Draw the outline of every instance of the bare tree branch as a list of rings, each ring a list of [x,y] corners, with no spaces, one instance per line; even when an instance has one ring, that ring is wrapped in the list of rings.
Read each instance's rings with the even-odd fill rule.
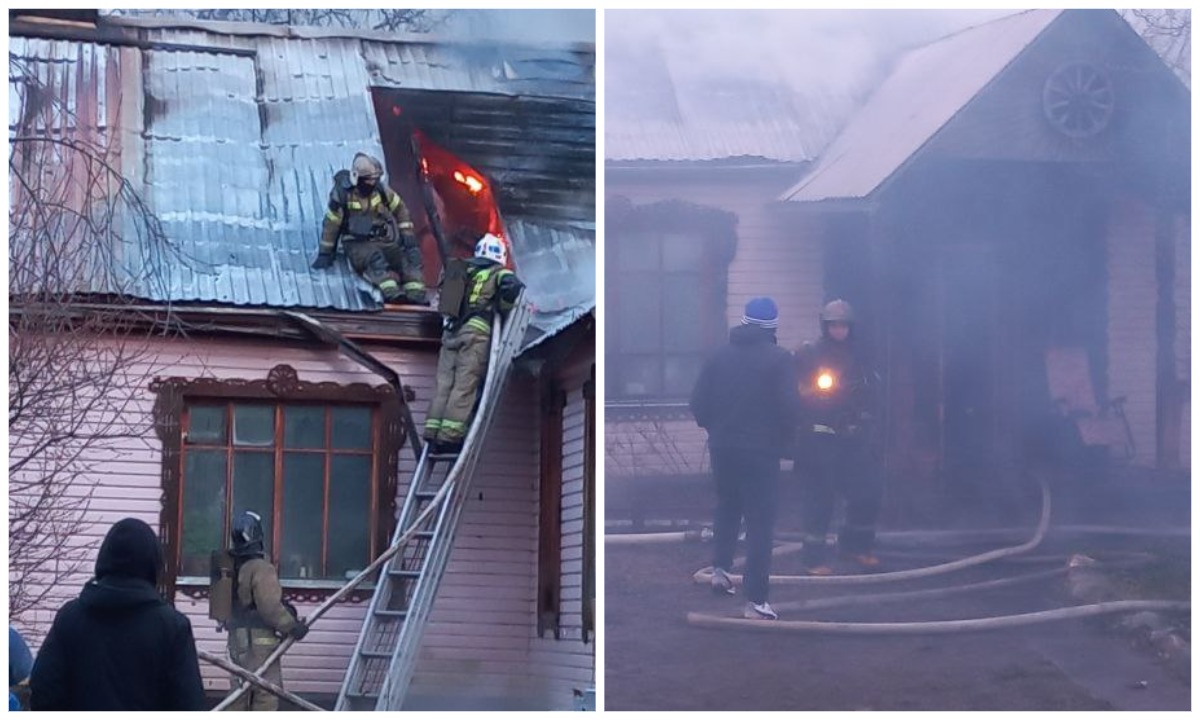
[[[92,549],[80,540],[90,528],[88,514],[101,471],[132,450],[147,448],[152,416],[140,392],[159,370],[152,325],[128,310],[145,295],[164,297],[165,264],[180,259],[136,187],[115,168],[104,124],[78,116],[40,81],[37,62],[10,55],[10,96],[15,93],[21,115],[16,127],[10,127],[9,293],[10,297],[9,392],[9,580],[10,618],[44,608],[63,581],[80,572]],[[89,301],[102,299],[108,310],[99,313]]]
[[[1146,41],[1190,89],[1190,9],[1134,9],[1121,11],[1126,20]]]

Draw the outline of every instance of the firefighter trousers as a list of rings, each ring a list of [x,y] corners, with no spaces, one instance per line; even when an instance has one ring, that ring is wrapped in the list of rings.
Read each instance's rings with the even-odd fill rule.
[[[230,630],[228,641],[228,652],[233,663],[251,672],[257,670],[277,648],[280,642],[273,631],[259,628],[236,628]],[[227,709],[234,711],[277,711],[279,704],[279,698],[263,689],[252,688]],[[266,680],[282,687],[281,665],[277,659],[262,676]],[[235,689],[241,686],[243,681],[235,676],[231,681],[231,687]]]
[[[352,268],[371,284],[379,288],[387,302],[423,299],[425,290],[421,255],[415,240],[398,242],[390,240],[357,240],[343,237],[343,245]]]
[[[444,336],[438,360],[435,395],[426,417],[424,435],[427,441],[445,443],[461,443],[464,439],[472,418],[481,384],[486,375],[489,358],[491,336],[464,326]]]
[[[838,548],[843,554],[854,555],[870,553],[874,546],[876,529],[882,498],[882,473],[865,440],[822,433],[811,433],[796,464],[796,472],[800,477],[804,542],[803,561],[809,568],[823,565],[829,560],[825,539],[832,525],[836,502],[839,496],[846,501],[845,525],[838,531]]]
[[[768,598],[770,568],[777,500],[780,462],[778,456],[759,450],[710,447],[711,464],[717,492],[717,505],[714,522],[714,567],[731,570],[740,527],[744,518],[746,530],[746,561],[744,581],[747,600],[756,603],[766,602]]]

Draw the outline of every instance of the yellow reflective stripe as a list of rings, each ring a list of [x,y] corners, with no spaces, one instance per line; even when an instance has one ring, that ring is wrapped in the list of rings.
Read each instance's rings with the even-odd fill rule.
[[[467,425],[463,422],[450,420],[442,420],[442,429],[449,430],[454,430],[465,431]]]
[[[492,269],[488,268],[480,271],[475,275],[475,280],[469,295],[469,303],[473,305],[478,301],[484,287],[491,275]]]
[[[325,216],[329,220],[335,222],[340,222],[342,218],[341,212],[335,212],[329,209]]]
[[[378,287],[382,289],[395,289],[399,287],[398,283],[391,279],[386,279],[378,282]]]
[[[347,202],[347,208],[354,210],[360,210],[364,208],[360,201],[356,200],[351,200]]]
[[[479,317],[473,317],[468,320],[464,326],[475,329],[483,333],[491,333],[491,325],[489,321]]]
[[[440,419],[427,419],[425,422],[425,429],[436,430],[441,428],[443,423]]]
[[[400,205],[401,200],[398,194],[393,193],[390,200],[389,205],[389,210],[394,210]]]
[[[277,645],[280,641],[276,638],[272,637],[256,637],[251,641],[255,645]]]
[[[380,195],[374,193],[371,197],[369,205],[372,209],[381,203]]]
[[[398,224],[399,229],[404,230],[412,230],[414,226],[412,222],[402,222]]]
[[[425,289],[424,283],[419,281],[411,281],[403,283],[403,288],[406,290],[421,290]]]

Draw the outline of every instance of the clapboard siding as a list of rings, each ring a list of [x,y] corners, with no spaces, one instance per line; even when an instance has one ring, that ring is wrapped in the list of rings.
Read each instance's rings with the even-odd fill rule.
[[[555,664],[564,663],[570,678],[582,664],[590,668],[591,654],[581,660],[570,653],[534,653],[538,466],[537,407],[533,382],[518,375],[509,386],[491,436],[487,440],[435,606],[420,649],[411,695],[431,701],[531,706],[550,697],[559,698],[555,706],[569,709],[572,685]],[[91,570],[102,537],[112,523],[123,517],[139,517],[157,529],[162,504],[160,443],[146,425],[146,435],[94,454],[92,469],[73,495],[91,494],[88,528],[71,541],[88,552],[78,572],[53,588],[46,609],[27,615],[20,624],[37,646],[62,602],[76,596]],[[256,341],[206,340],[202,342],[154,342],[151,375],[259,380],[277,363],[292,365],[303,381],[381,384],[381,379],[334,351]],[[366,610],[366,602],[341,604],[323,617],[284,662],[284,682],[300,693],[333,694],[338,690]],[[367,347],[397,372],[418,396],[412,406],[416,421],[421,422],[433,389],[436,352]],[[221,655],[226,640],[207,617],[208,605],[178,592],[174,604],[192,620],[199,648]],[[581,425],[568,422],[564,458],[567,481],[578,476]],[[145,377],[130,389],[131,409],[148,414],[155,400]],[[229,687],[227,674],[202,663],[206,688],[219,691]],[[407,450],[402,456],[399,493],[405,493],[415,463]],[[572,486],[563,493],[573,504],[579,491]],[[299,604],[301,615],[311,612],[315,604]],[[577,529],[563,544],[579,542]],[[581,516],[563,512],[574,521]]]
[[[561,710],[571,710],[574,705],[574,691],[594,686],[595,637],[584,638],[582,592],[583,574],[585,484],[586,406],[584,387],[592,372],[595,354],[589,352],[561,371],[557,380],[568,399],[563,412],[562,459],[562,492],[560,502],[560,615],[558,640],[549,636],[532,638],[530,657],[537,676],[544,679],[546,696],[543,706]]]
[[[1151,207],[1129,197],[1122,197],[1113,205],[1107,233],[1108,282],[1108,389],[1111,397],[1127,396],[1126,413],[1136,444],[1136,464],[1148,466],[1155,464],[1157,443],[1156,380],[1156,318],[1155,217]]]

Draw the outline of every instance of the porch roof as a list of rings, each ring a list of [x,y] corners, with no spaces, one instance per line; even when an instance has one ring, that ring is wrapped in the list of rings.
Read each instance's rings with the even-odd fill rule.
[[[1033,10],[1011,15],[955,33],[908,53],[820,157],[809,173],[778,199],[798,203],[867,199],[927,144],[953,118],[1064,12],[1059,10]]]

